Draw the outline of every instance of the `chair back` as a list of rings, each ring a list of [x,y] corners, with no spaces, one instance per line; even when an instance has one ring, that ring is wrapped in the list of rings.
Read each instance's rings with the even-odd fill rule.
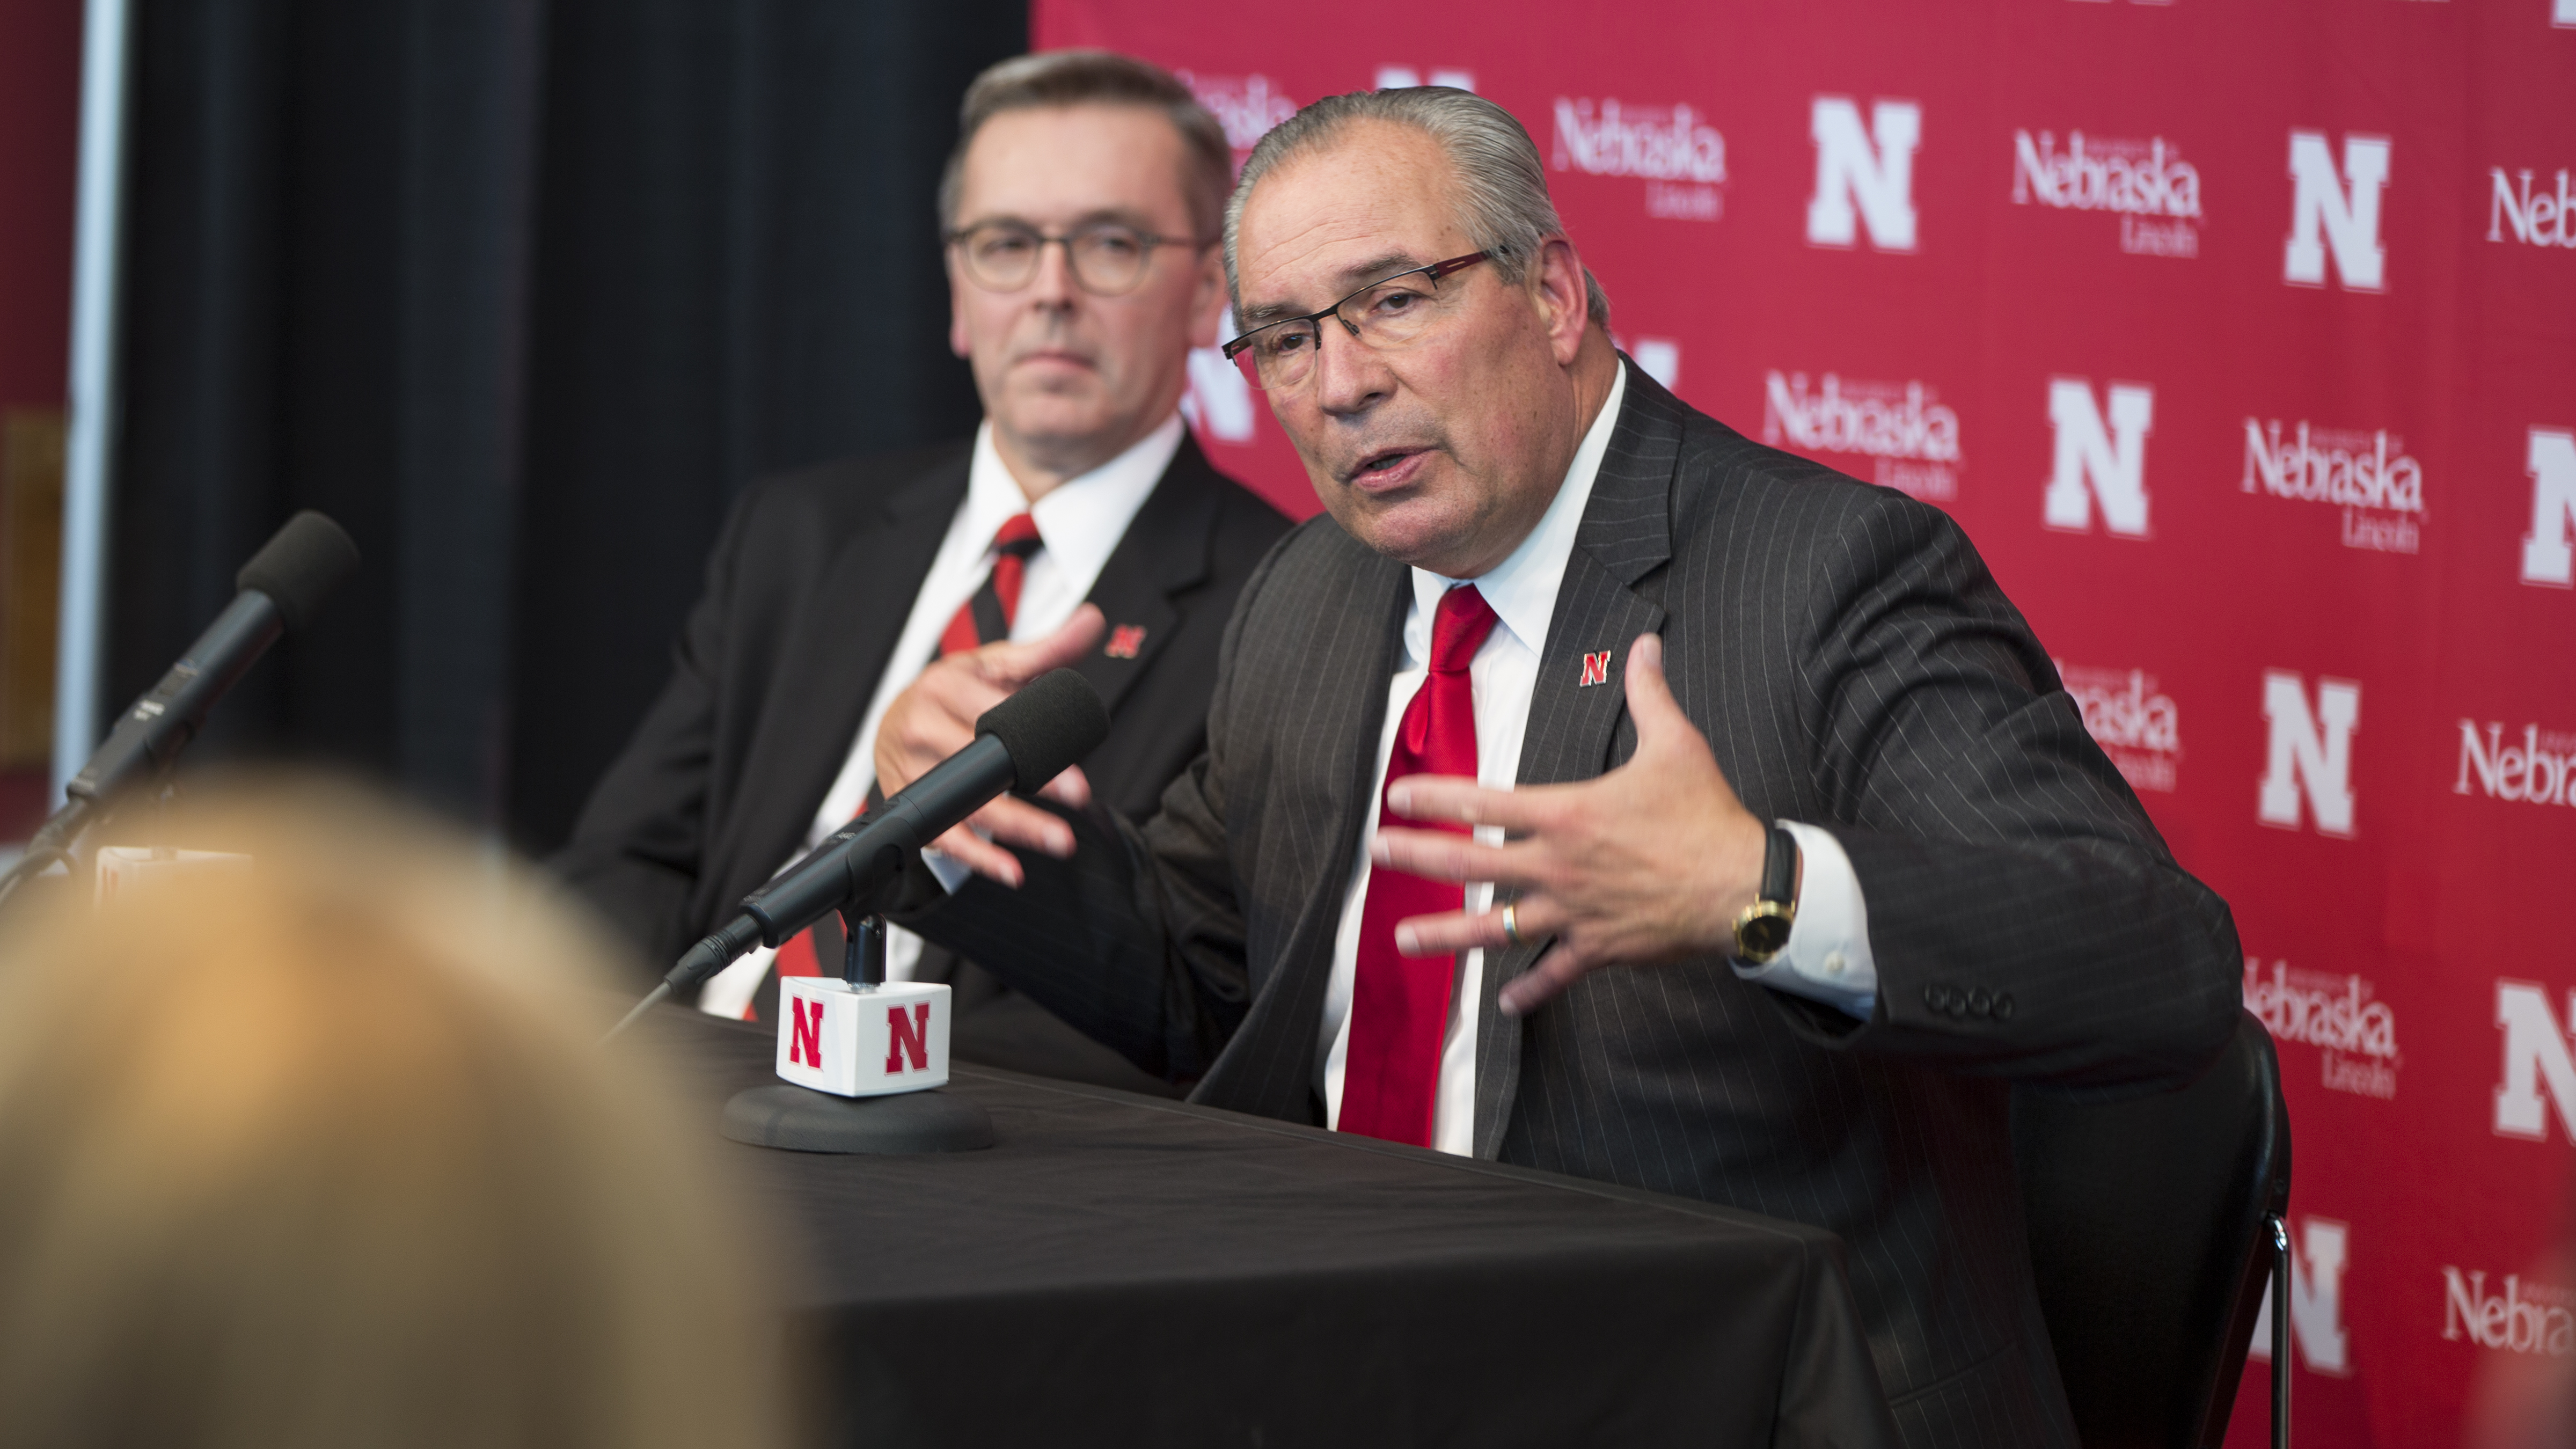
[[[2037,1286],[2056,1358],[2084,1449],[2212,1449],[2223,1440],[2274,1255],[2267,1220],[2286,1212],[2290,1174],[2290,1131],[2273,1044],[2262,1023],[2247,1013],[2221,1056],[2188,1087],[2151,1095],[2099,1102],[2025,1087],[2014,1093],[2013,1131]]]

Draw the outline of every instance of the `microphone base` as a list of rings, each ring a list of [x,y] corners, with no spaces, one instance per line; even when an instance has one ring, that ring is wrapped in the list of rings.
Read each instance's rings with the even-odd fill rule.
[[[991,1147],[995,1140],[990,1114],[972,1100],[937,1089],[858,1098],[842,1097],[781,1083],[745,1089],[726,1102],[720,1131],[727,1138],[757,1146],[813,1153],[892,1155],[973,1151]]]

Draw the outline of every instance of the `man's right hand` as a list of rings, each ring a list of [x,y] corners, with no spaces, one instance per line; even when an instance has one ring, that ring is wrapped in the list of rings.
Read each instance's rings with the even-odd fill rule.
[[[1058,630],[1040,640],[991,644],[936,661],[891,704],[881,722],[873,749],[880,791],[890,797],[973,740],[975,720],[1028,681],[1078,660],[1099,644],[1106,622],[1098,607],[1085,602]],[[1024,801],[1003,794],[939,838],[931,847],[983,876],[1015,889],[1024,879],[1019,860],[1006,846],[1019,846],[1062,859],[1074,851],[1074,835],[1061,819]],[[1040,792],[1046,797],[1077,808],[1090,803],[1089,783],[1078,766],[1066,769]]]

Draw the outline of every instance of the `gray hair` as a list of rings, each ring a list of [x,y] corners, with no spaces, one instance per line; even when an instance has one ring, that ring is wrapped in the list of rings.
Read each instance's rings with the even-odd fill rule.
[[[1354,121],[1379,120],[1411,126],[1433,137],[1450,159],[1461,200],[1463,228],[1504,279],[1516,284],[1525,279],[1545,240],[1566,234],[1546,188],[1544,164],[1527,130],[1505,108],[1465,90],[1435,86],[1343,94],[1313,102],[1267,133],[1250,153],[1224,215],[1224,259],[1230,300],[1240,309],[1237,247],[1241,217],[1253,189],[1268,171],[1296,156],[1328,146]],[[1609,299],[1596,277],[1584,269],[1589,321],[1606,328],[1610,315]]]
[[[955,225],[967,150],[983,124],[1004,111],[1083,105],[1129,105],[1156,111],[1168,119],[1183,140],[1183,174],[1179,179],[1195,233],[1189,240],[1203,245],[1216,239],[1233,176],[1232,151],[1222,126],[1177,77],[1149,62],[1107,50],[1077,49],[1042,52],[1006,59],[985,70],[969,85],[961,104],[958,139],[946,163],[937,197],[942,231]]]

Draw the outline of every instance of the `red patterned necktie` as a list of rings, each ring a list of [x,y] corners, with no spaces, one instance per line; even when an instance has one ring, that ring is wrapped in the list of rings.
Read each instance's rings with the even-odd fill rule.
[[[1025,580],[1028,559],[1044,545],[1032,515],[1024,512],[1006,520],[993,539],[994,565],[977,592],[956,611],[940,636],[939,653],[941,657],[1009,639]],[[774,958],[777,976],[817,976],[825,973],[823,945],[810,927],[782,945]],[[746,1005],[745,1020],[757,1020],[756,1005]],[[834,927],[830,935],[838,939],[837,922],[826,922]],[[836,972],[840,969],[836,959],[829,968]]]
[[[1398,921],[1463,909],[1463,887],[1377,867],[1369,875],[1358,942],[1338,1130],[1428,1147],[1431,1142],[1439,1067],[1456,967],[1456,957],[1405,957],[1393,939]],[[1478,758],[1470,665],[1497,619],[1477,588],[1466,584],[1444,593],[1435,616],[1428,674],[1402,715],[1386,771],[1386,786],[1415,773],[1477,778]],[[1433,824],[1397,816],[1381,795],[1380,823],[1471,834],[1465,825]]]
[[[952,617],[940,638],[941,657],[1009,639],[1026,575],[1027,561],[1043,544],[1032,515],[1024,512],[1005,521],[993,540],[994,564],[982,586]]]

